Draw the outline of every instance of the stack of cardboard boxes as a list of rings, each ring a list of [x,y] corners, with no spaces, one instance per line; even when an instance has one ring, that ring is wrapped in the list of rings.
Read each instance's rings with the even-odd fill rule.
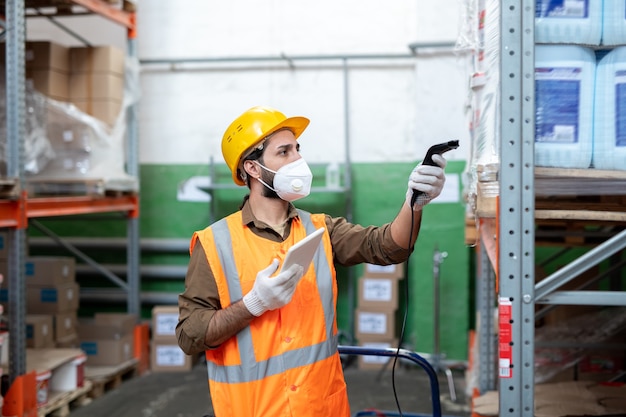
[[[384,266],[365,264],[364,275],[359,278],[358,305],[355,314],[355,334],[360,346],[375,348],[382,348],[397,347],[398,337],[396,314],[399,306],[398,299],[400,281],[404,276],[404,264]],[[359,356],[359,369],[381,369],[389,359],[388,357],[368,356]]]
[[[96,313],[93,318],[80,318],[78,325],[78,334],[80,341],[80,348],[86,353],[87,357],[86,366],[118,366],[134,359],[134,330],[137,323],[137,316],[133,314],[119,313]]]
[[[48,41],[28,41],[25,45],[25,67],[26,83],[31,85],[37,91],[55,100],[72,103],[83,112],[109,124],[113,125],[120,113],[124,91],[125,57],[124,51],[113,46],[77,47],[69,47]],[[5,55],[4,44],[0,44],[0,62],[4,63]]]
[[[77,313],[79,305],[79,286],[75,279],[75,257],[28,257],[25,266],[26,294],[26,302],[27,346],[34,348],[67,347],[78,347],[78,339],[76,331]]]
[[[41,93],[49,97],[59,101],[69,101],[69,51],[67,47],[50,42],[27,42],[25,46],[25,70],[26,82],[31,84],[32,87]]]
[[[24,265],[26,314],[25,320],[26,326],[26,344],[28,348],[51,348],[56,347],[69,348],[78,346],[78,339],[76,331],[77,315],[79,304],[79,287],[75,278],[75,257],[46,257],[34,256],[27,258]],[[0,303],[4,314],[11,315],[8,306],[9,293],[8,270],[8,249],[6,244],[7,232],[1,232],[0,237],[0,273],[3,277],[0,290]]]
[[[178,321],[179,311],[178,306],[154,306],[152,312],[151,370],[154,372],[183,371],[190,370],[197,362],[199,358],[198,354],[191,356],[184,353],[178,345],[175,330]]]
[[[121,109],[124,90],[125,56],[123,50],[110,46],[99,46],[97,47],[73,47],[69,49],[69,101],[85,113],[93,116],[113,126]]]

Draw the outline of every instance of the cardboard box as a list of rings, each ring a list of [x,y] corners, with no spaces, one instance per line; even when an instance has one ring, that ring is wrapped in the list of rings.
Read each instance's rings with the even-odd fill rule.
[[[134,348],[134,333],[126,330],[123,325],[120,327],[113,325],[99,325],[94,322],[85,322],[79,321],[78,331],[80,342],[80,348],[86,353],[87,357],[86,365],[91,366],[115,366],[123,363],[133,358]]]
[[[8,307],[8,289],[6,288],[0,288],[0,305],[4,313],[8,313],[9,312]]]
[[[41,287],[47,287],[71,283],[75,282],[75,258],[71,257],[45,257],[28,257],[25,266],[25,277],[28,287],[34,286]]]
[[[9,251],[8,246],[9,246],[8,237],[8,232],[4,231],[0,231],[0,260],[5,260],[7,259],[9,255]]]
[[[176,340],[175,329],[178,322],[179,312],[178,306],[155,306],[152,310],[152,336],[153,340],[168,341]]]
[[[80,341],[77,333],[74,333],[63,338],[55,340],[55,346],[58,348],[80,348]]]
[[[94,99],[105,100],[111,100],[119,102],[123,101],[124,85],[124,77],[111,73],[100,73],[96,74],[88,73],[79,73],[69,75],[69,83],[68,92],[70,101]]]
[[[398,308],[398,292],[399,280],[395,278],[376,278],[366,276],[359,278],[358,287],[358,307],[367,307],[380,308],[394,310]]]
[[[0,284],[4,287],[6,287],[8,283],[8,260],[6,259],[0,259],[0,276],[1,274]]]
[[[122,104],[120,101],[110,100],[82,99],[74,99],[72,102],[78,109],[87,114],[93,116],[93,117],[110,125],[114,125],[122,109]]]
[[[80,341],[80,347],[87,355],[87,360],[86,365],[91,366],[113,366],[118,365],[133,358],[134,350],[134,330],[137,320],[136,315],[121,313],[96,313],[93,319],[85,319],[79,320],[77,331]]]
[[[29,83],[31,87],[38,91],[39,93],[59,101],[67,102],[69,98],[69,82],[68,75],[69,74],[50,69],[27,69],[25,72],[26,83]]]
[[[113,73],[123,76],[125,72],[125,52],[122,50],[113,46],[97,46],[95,47],[73,47],[69,49],[69,65],[71,73]]]
[[[102,327],[106,327],[108,326],[121,329],[125,333],[134,333],[134,328],[138,320],[136,314],[120,313],[96,313],[94,316],[94,320],[97,326]]]
[[[379,370],[385,367],[388,362],[393,359],[393,357],[366,355],[359,355],[358,360],[358,368],[364,370]],[[386,340],[362,342],[358,345],[364,347],[380,349],[393,348],[397,348],[398,339],[393,339],[391,340]]]
[[[169,342],[155,341],[152,343],[151,354],[151,368],[152,372],[171,372],[188,371],[192,369],[199,359],[199,355],[188,355],[183,352],[175,341]]]
[[[26,346],[29,348],[50,348],[55,347],[53,329],[53,317],[50,315],[25,315],[26,331]]]
[[[79,305],[79,287],[77,283],[66,283],[47,287],[33,287],[29,286],[26,290],[27,313],[31,314],[53,314],[65,312],[76,311]]]
[[[360,341],[368,341],[386,339],[386,340],[393,339],[396,335],[396,310],[386,310],[382,309],[378,310],[370,308],[365,309],[360,307],[355,310],[356,338]]]
[[[54,341],[62,341],[66,340],[71,337],[77,337],[77,315],[76,311],[71,311],[69,312],[58,313],[53,316],[54,336]]]
[[[69,49],[65,46],[53,42],[45,41],[29,41],[25,43],[25,69],[53,69],[67,74],[69,69]]]
[[[403,263],[392,265],[377,265],[366,263],[365,265],[364,276],[372,277],[385,278],[393,278],[400,279],[404,277],[404,267],[405,263]]]

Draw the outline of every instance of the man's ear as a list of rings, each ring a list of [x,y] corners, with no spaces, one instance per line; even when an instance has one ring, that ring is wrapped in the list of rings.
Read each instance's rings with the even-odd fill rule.
[[[243,168],[246,174],[249,178],[257,178],[261,177],[260,168],[257,163],[256,163],[252,160],[245,160],[243,164]]]

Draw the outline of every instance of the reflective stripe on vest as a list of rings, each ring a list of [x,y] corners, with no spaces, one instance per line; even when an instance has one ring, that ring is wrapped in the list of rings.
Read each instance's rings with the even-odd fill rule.
[[[282,373],[287,369],[308,365],[330,357],[337,353],[338,340],[337,336],[333,335],[334,313],[332,285],[320,285],[321,278],[332,279],[331,267],[326,260],[322,242],[314,257],[313,262],[316,273],[316,279],[325,316],[326,340],[317,344],[285,352],[262,361],[257,361],[255,357],[250,327],[246,327],[236,335],[240,358],[240,365],[221,366],[209,361],[208,366],[209,379],[218,382],[240,383],[256,381],[266,377]],[[215,244],[226,278],[231,303],[243,298],[239,277],[232,251],[232,240],[226,220],[222,219],[212,225]],[[310,214],[304,211],[298,210],[299,215],[308,235],[315,230]]]

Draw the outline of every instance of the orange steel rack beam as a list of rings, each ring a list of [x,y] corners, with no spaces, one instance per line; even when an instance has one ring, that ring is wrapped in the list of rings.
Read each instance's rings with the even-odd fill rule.
[[[93,196],[65,197],[50,197],[24,198],[12,200],[0,200],[0,227],[10,227],[25,228],[29,218],[35,218],[84,214],[116,212],[126,212],[129,218],[137,218],[139,214],[139,198],[136,194],[126,196],[104,197]]]
[[[134,13],[124,11],[104,2],[101,0],[70,0],[75,4],[79,5],[93,12],[124,26],[133,32],[135,29],[135,22]]]

